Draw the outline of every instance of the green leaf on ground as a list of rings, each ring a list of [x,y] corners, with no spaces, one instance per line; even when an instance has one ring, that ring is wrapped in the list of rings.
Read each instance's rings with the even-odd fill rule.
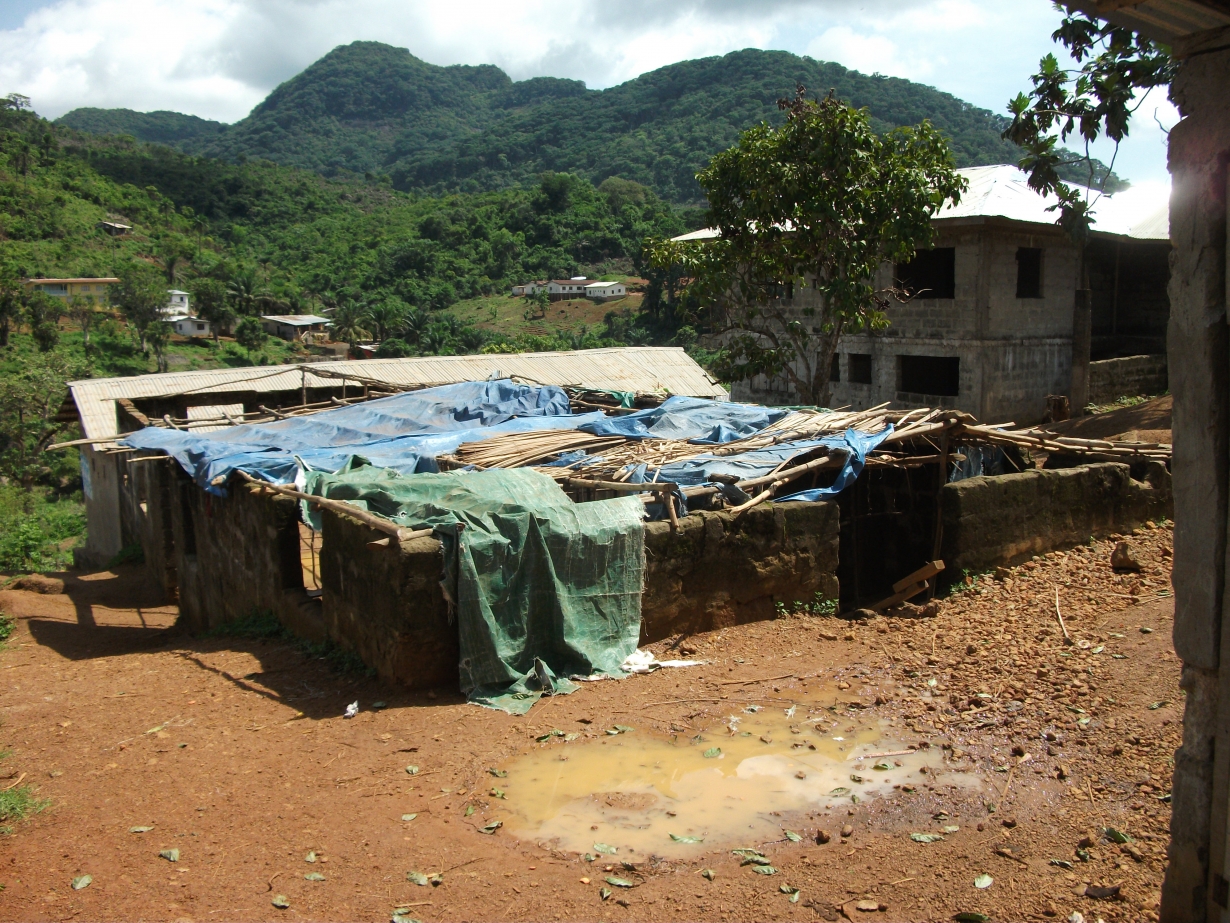
[[[722,751],[720,747],[713,747],[704,751],[702,755],[707,759],[717,758],[722,756]]]
[[[991,918],[988,915],[977,912],[960,912],[953,917],[955,923],[989,923]]]
[[[406,773],[412,775],[416,775],[420,772],[420,768],[416,765],[409,765],[405,767]]]
[[[79,876],[73,878],[71,882],[71,887],[75,890],[81,890],[89,886],[92,882],[92,876],[87,874]]]
[[[315,863],[317,860],[317,854],[313,851],[311,851],[305,855],[305,862],[310,863]]]
[[[715,880],[716,876],[716,872],[713,869],[708,868],[701,870],[701,875],[708,880],[711,881]]]
[[[944,840],[944,836],[941,834],[917,833],[911,833],[910,838],[915,842],[927,844]]]
[[[1105,827],[1104,833],[1108,839],[1117,844],[1127,844],[1133,842],[1132,838],[1126,834],[1112,827]]]
[[[624,888],[631,888],[635,887],[635,883],[625,879],[613,876],[606,876],[604,880],[609,884],[615,887]]]
[[[974,884],[975,888],[983,890],[990,888],[994,881],[993,877],[985,873],[980,875],[975,879]]]
[[[410,813],[401,815],[401,821],[406,822],[412,821],[417,817],[417,813]]]
[[[795,843],[802,842],[803,837],[799,834],[790,830],[784,830],[784,834],[787,840]]]
[[[506,770],[502,770],[491,768],[490,767],[487,771],[493,776],[497,778],[504,778],[508,777],[508,773]]]
[[[426,887],[429,883],[429,877],[423,873],[416,871],[409,871],[406,875],[406,880],[420,886]]]
[[[846,787],[837,787],[829,792],[829,795],[834,797],[846,795],[850,793],[850,789]]]
[[[599,893],[601,899],[605,901],[611,896],[613,892],[609,889],[605,887],[601,887]]]
[[[777,874],[777,869],[770,865],[755,865],[752,870],[756,873],[763,875],[772,875]]]
[[[686,844],[695,844],[704,842],[703,838],[699,838],[694,836],[682,835],[677,835],[671,832],[669,835],[673,841]]]
[[[279,894],[272,898],[271,902],[274,907],[281,909],[286,909],[290,907],[289,899],[285,895]]]
[[[159,856],[171,862],[178,862],[180,857],[180,853],[178,849],[174,848],[172,849],[163,850],[159,852]]]
[[[480,828],[479,827],[479,832],[489,835],[493,835],[503,825],[502,821],[493,821]]]
[[[608,844],[602,843],[596,843],[592,846],[596,852],[607,855],[617,855],[617,848]]]
[[[323,874],[316,872],[311,872],[304,875],[304,880],[317,882],[326,880]]]
[[[142,834],[150,831],[154,829],[152,826],[135,826],[129,828],[129,832],[135,834]]]

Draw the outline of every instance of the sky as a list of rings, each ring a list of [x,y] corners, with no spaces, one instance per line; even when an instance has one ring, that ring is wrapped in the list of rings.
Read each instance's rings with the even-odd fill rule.
[[[79,106],[169,109],[227,122],[243,118],[267,93],[339,44],[372,39],[406,48],[434,65],[496,63],[515,80],[544,75],[584,80],[590,88],[606,88],[670,63],[751,47],[784,50],[838,63],[863,72],[899,76],[942,89],[983,108],[1005,114],[1007,100],[1027,87],[1041,57],[1056,49],[1050,37],[1061,17],[1048,0],[517,0],[471,0],[462,4],[425,0],[0,0],[0,93],[17,92],[29,96],[36,111],[51,119]],[[1116,155],[1115,170],[1145,193],[1166,188],[1165,133],[1179,117],[1162,93],[1142,101],[1129,138]],[[1105,146],[1094,153],[1108,160],[1114,151]]]

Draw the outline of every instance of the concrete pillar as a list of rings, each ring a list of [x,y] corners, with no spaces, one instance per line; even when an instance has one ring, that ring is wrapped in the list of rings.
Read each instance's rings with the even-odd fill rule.
[[[1069,397],[1071,415],[1074,417],[1083,415],[1089,394],[1089,368],[1091,353],[1091,335],[1092,325],[1091,312],[1092,292],[1087,288],[1080,288],[1075,292],[1074,305],[1072,347],[1071,382]],[[1083,278],[1079,284],[1085,284]]]
[[[1221,670],[1222,663],[1230,664],[1230,633],[1221,629],[1230,604],[1225,595],[1227,505],[1230,477],[1227,448],[1230,425],[1230,355],[1227,332],[1227,167],[1230,151],[1230,47],[1220,47],[1185,59],[1171,91],[1185,118],[1170,133],[1169,159],[1173,183],[1170,223],[1172,244],[1168,344],[1173,413],[1175,525],[1175,650],[1184,662],[1183,683],[1186,693],[1183,745],[1176,755],[1173,785],[1170,860],[1164,884],[1161,917],[1167,923],[1227,920],[1227,820],[1230,807],[1230,669]]]

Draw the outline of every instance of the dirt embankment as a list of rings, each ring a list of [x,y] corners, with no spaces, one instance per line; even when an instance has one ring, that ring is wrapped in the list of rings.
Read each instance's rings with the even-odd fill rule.
[[[1170,644],[1169,530],[1157,527],[1132,538],[1143,572],[1117,575],[1109,566],[1112,543],[1101,542],[1030,562],[943,600],[936,619],[878,619],[852,624],[829,618],[791,617],[685,639],[704,666],[592,684],[516,718],[465,704],[455,692],[410,693],[337,673],[290,642],[191,638],[174,630],[175,610],[150,605],[135,573],[67,580],[63,595],[0,591],[0,607],[20,622],[0,661],[2,771],[35,786],[49,806],[0,840],[0,919],[387,920],[396,908],[421,920],[951,919],[957,912],[980,912],[995,920],[1066,919],[1073,910],[1109,921],[1155,919],[1169,819],[1170,762],[1180,737],[1179,665]],[[737,845],[759,849],[776,872],[759,875],[724,843],[705,842],[683,858],[569,852],[510,823],[486,835],[481,829],[517,812],[517,758],[557,754],[561,764],[606,740],[613,761],[640,735],[686,747],[695,734],[720,744],[731,715],[803,701],[821,684],[834,684],[843,697],[816,712],[829,735],[870,724],[914,755],[884,759],[921,762],[878,799],[834,795],[770,821],[803,837],[778,836]],[[632,811],[657,790],[637,788],[648,768],[628,758],[625,791],[603,793],[612,809]],[[504,799],[490,768],[512,767]],[[743,773],[751,767],[713,761],[714,771]],[[341,714],[356,699],[363,710],[351,721]],[[89,874],[93,883],[73,891],[72,879]],[[634,730],[608,736],[615,723]]]

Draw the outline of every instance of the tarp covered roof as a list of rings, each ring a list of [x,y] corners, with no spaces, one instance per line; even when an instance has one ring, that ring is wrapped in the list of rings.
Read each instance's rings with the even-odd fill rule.
[[[617,391],[665,391],[671,394],[725,400],[729,394],[681,348],[673,347],[619,347],[604,349],[557,352],[339,361],[295,365],[165,373],[70,382],[69,387],[86,439],[119,435],[115,402],[121,399],[137,400],[162,397],[201,395],[201,404],[224,403],[206,397],[225,393],[297,391],[301,388],[341,388],[340,374],[399,386],[442,384],[499,377],[515,377],[539,383]],[[314,370],[330,373],[328,377],[312,374]]]

